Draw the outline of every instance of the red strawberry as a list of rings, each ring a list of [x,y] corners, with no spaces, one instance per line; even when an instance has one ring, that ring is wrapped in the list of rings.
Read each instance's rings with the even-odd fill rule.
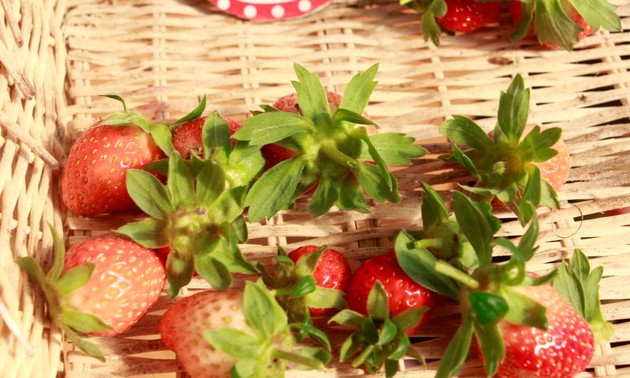
[[[229,371],[235,363],[236,359],[218,350],[204,340],[203,333],[209,330],[228,327],[247,332],[252,332],[244,317],[243,310],[243,291],[229,289],[218,291],[210,290],[197,293],[179,300],[166,311],[160,320],[159,327],[159,332],[165,345],[176,353],[177,358],[188,374],[192,377],[206,377],[211,368],[214,377],[230,377]]]
[[[535,300],[547,309],[546,314],[548,325],[547,330],[510,323],[505,320],[499,321],[499,329],[505,345],[505,357],[498,367],[497,376],[505,378],[552,377],[572,377],[578,373],[584,371],[589,364],[594,352],[594,335],[588,324],[571,305],[550,284],[533,287],[522,287],[520,292]]]
[[[349,308],[362,314],[367,314],[368,295],[378,281],[382,284],[388,296],[388,304],[390,316],[395,316],[411,308],[427,307],[431,309],[437,302],[438,296],[435,292],[429,290],[412,280],[399,266],[394,250],[387,253],[371,257],[360,265],[353,274],[347,289],[347,300]],[[407,334],[415,333],[426,324],[429,317],[427,312],[415,327],[408,329]]]
[[[286,366],[286,360],[299,360],[298,364],[307,367],[322,368],[325,362],[303,353],[302,349],[296,344],[288,325],[286,316],[270,292],[260,285],[248,281],[244,292],[232,289],[217,291],[203,291],[179,300],[165,312],[159,323],[159,332],[165,345],[175,352],[186,372],[193,378],[206,377],[228,378],[233,369],[237,371],[244,367],[253,376],[282,376]]]
[[[343,254],[333,249],[327,248],[322,252],[312,273],[313,278],[318,287],[336,290],[345,292],[351,276],[351,270],[348,262]],[[320,250],[321,247],[310,245],[297,248],[289,253],[288,256],[296,265],[303,256],[308,255]],[[309,310],[311,316],[319,316],[330,313],[334,309],[326,308],[315,308],[311,307]]]
[[[204,158],[204,148],[202,140],[202,130],[207,117],[199,117],[177,126],[173,133],[172,139],[175,150],[179,152],[184,159],[189,159],[193,154],[200,158]],[[229,118],[225,118],[228,124],[230,131],[230,135],[243,126],[239,121]]]
[[[72,211],[80,215],[89,216],[105,213],[125,211],[135,209],[135,204],[128,195],[125,180],[127,170],[135,168],[141,168],[166,156],[153,140],[151,136],[135,125],[123,126],[109,126],[98,122],[82,134],[73,145],[69,153],[61,181],[62,197],[64,204]]]
[[[102,358],[100,351],[94,346],[78,337],[75,332],[109,337],[117,335],[126,331],[142,318],[159,297],[165,284],[165,270],[158,257],[154,252],[131,241],[115,236],[102,236],[91,238],[72,247],[66,255],[62,240],[55,234],[55,261],[50,271],[46,275],[33,258],[28,257],[20,258],[17,262],[33,281],[39,284],[44,292],[52,320],[59,325],[77,346],[92,355]]]
[[[297,93],[292,93],[279,98],[278,98],[272,106],[282,112],[287,112],[297,114],[301,114],[299,107]],[[330,91],[326,91],[327,100],[332,112],[340,106],[342,100],[342,96],[336,93]]]
[[[488,24],[498,22],[502,9],[502,1],[489,1],[489,2],[473,0],[446,0],[447,10],[444,16],[435,18],[441,27],[452,32],[471,32],[478,29]]]

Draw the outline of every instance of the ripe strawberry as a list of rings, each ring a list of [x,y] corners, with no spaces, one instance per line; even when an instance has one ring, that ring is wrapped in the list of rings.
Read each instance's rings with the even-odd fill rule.
[[[488,24],[495,23],[499,21],[502,9],[502,1],[496,1],[457,0],[446,0],[447,9],[445,15],[435,18],[441,27],[449,31],[456,32],[463,32],[465,33],[474,31]]]
[[[562,48],[570,51],[575,44],[601,27],[610,31],[619,30],[621,26],[619,18],[615,13],[615,7],[605,1],[588,7],[579,4],[579,10],[572,2],[564,0],[556,0],[548,4],[539,4],[540,0],[535,0],[524,2],[516,0],[509,0],[508,9],[513,22],[518,27],[512,35],[512,39],[519,39],[528,36],[536,36],[540,44],[550,49]],[[588,23],[587,18],[594,24]]]
[[[202,140],[202,130],[207,117],[199,117],[183,123],[177,126],[173,132],[172,140],[175,150],[179,152],[183,159],[189,159],[193,155],[203,159],[204,155],[204,148]],[[231,135],[243,125],[239,121],[229,118],[225,118],[229,128]]]
[[[210,376],[220,378],[233,376],[243,369],[256,376],[282,376],[288,361],[294,361],[306,368],[322,368],[330,357],[327,353],[319,354],[316,358],[308,353],[313,348],[303,348],[297,345],[289,327],[286,316],[270,292],[260,285],[248,281],[244,292],[231,289],[219,291],[203,291],[176,301],[165,313],[159,322],[159,332],[165,345],[176,353],[178,359],[188,374],[194,378]]]
[[[380,282],[387,293],[388,301],[388,310],[391,316],[395,316],[409,309],[426,307],[430,310],[437,302],[438,294],[417,283],[408,276],[399,265],[394,250],[387,253],[371,257],[360,265],[354,272],[348,285],[347,294],[348,308],[362,314],[368,314],[368,297],[376,282]],[[413,334],[426,324],[430,316],[426,312],[421,321],[407,331],[408,334]]]
[[[340,291],[345,293],[351,276],[351,271],[349,263],[343,254],[333,249],[325,248],[321,253],[318,259],[315,267],[311,274],[317,286],[323,288]],[[288,257],[297,265],[302,257],[319,251],[321,247],[310,245],[297,248],[289,253]],[[316,307],[309,307],[310,316],[319,316],[331,313],[335,309]]]
[[[500,320],[498,327],[505,345],[505,357],[498,367],[497,376],[505,378],[550,377],[571,377],[585,370],[590,363],[594,350],[594,334],[585,319],[578,313],[564,297],[549,284],[519,288],[519,292],[536,301],[546,307],[547,329],[543,330],[538,328],[511,323],[506,320]]]
[[[124,113],[112,115],[104,120],[98,122],[84,132],[73,144],[69,152],[61,180],[62,201],[69,209],[79,215],[92,216],[99,214],[135,210],[136,206],[128,194],[125,180],[127,170],[136,168],[140,169],[166,156],[163,151],[170,148],[170,141],[151,135],[166,125],[153,125],[135,113],[127,111],[124,101],[116,96],[110,96],[123,102]]]
[[[40,286],[44,293],[52,320],[63,329],[68,336],[79,348],[99,358],[103,357],[98,348],[78,337],[76,332],[107,337],[118,335],[126,331],[142,318],[159,297],[165,284],[165,270],[156,254],[152,251],[126,239],[115,236],[102,236],[91,238],[72,247],[66,255],[62,240],[55,234],[55,258],[53,266],[46,275],[35,260],[29,257],[24,257],[17,260],[18,265]]]

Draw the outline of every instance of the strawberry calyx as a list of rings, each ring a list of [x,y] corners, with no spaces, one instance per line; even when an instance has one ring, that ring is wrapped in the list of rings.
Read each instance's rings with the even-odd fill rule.
[[[523,136],[527,121],[529,107],[530,89],[525,89],[523,78],[518,74],[511,83],[506,92],[501,92],[497,124],[489,137],[476,122],[461,116],[456,116],[443,122],[439,128],[440,132],[453,142],[453,153],[444,159],[455,161],[471,173],[476,180],[474,186],[461,185],[462,188],[470,192],[480,201],[491,202],[495,197],[507,205],[517,216],[523,225],[528,223],[536,213],[531,210],[542,206],[560,208],[555,190],[548,181],[542,178],[540,170],[535,164],[547,161],[559,152],[551,147],[560,140],[562,129],[555,127],[542,130],[537,126]],[[463,151],[459,146],[466,147]]]
[[[101,121],[101,125],[117,126],[136,125],[146,133],[150,134],[157,146],[168,156],[174,149],[170,131],[168,124],[157,124],[153,123],[138,113],[129,110],[124,100],[121,96],[113,94],[107,94],[102,96],[120,101],[123,107],[123,112],[109,115],[108,117]]]
[[[251,333],[229,328],[224,328],[203,332],[203,338],[219,350],[237,359],[231,372],[232,376],[282,376],[287,367],[296,367],[310,369],[323,369],[331,359],[330,353],[321,348],[301,346],[295,340],[286,314],[270,290],[269,291],[260,280],[256,282],[248,281],[245,286],[243,312],[246,320],[252,331]]]
[[[367,315],[348,309],[342,310],[330,319],[328,323],[336,323],[354,329],[353,333],[345,339],[342,345],[339,357],[342,362],[349,360],[354,368],[362,366],[372,375],[384,367],[386,377],[393,377],[399,369],[399,360],[406,356],[412,357],[424,364],[424,359],[416,349],[412,346],[406,331],[416,326],[422,319],[428,307],[412,308],[390,318],[387,293],[381,282],[377,281],[368,296],[367,307]]]
[[[62,239],[51,225],[50,229],[53,235],[54,255],[53,264],[47,274],[33,257],[21,257],[16,259],[16,263],[43,292],[50,319],[63,330],[70,341],[81,350],[101,361],[105,361],[105,357],[96,345],[80,337],[79,333],[84,333],[108,331],[114,329],[90,313],[79,311],[71,305],[67,299],[73,292],[87,284],[91,277],[95,267],[94,263],[88,263],[76,266],[63,273],[66,250]]]
[[[586,27],[596,30],[603,28],[609,31],[621,31],[621,22],[619,17],[615,12],[616,6],[605,0],[590,1],[580,0],[521,0],[521,16],[516,29],[511,35],[511,39],[519,39],[527,36],[533,27],[537,36],[539,43],[559,47],[566,50],[572,50],[576,42],[580,39],[580,35],[584,33]]]
[[[242,186],[231,188],[227,186],[223,167],[210,160],[201,162],[197,172],[192,172],[195,168],[185,163],[178,153],[172,153],[169,158],[167,180],[166,186],[153,175],[143,170],[130,170],[127,174],[127,188],[132,199],[149,217],[122,226],[116,231],[128,236],[143,246],[153,249],[169,246],[171,250],[166,263],[169,295],[176,296],[180,288],[188,284],[192,276],[195,271],[214,288],[221,289],[229,287],[232,283],[232,273],[255,273],[257,269],[243,256],[237,244],[247,239],[247,227],[242,214],[246,189]]]
[[[271,216],[292,206],[295,200],[310,189],[315,188],[309,202],[309,211],[316,216],[325,214],[334,205],[345,210],[368,211],[365,193],[379,203],[387,201],[396,202],[400,200],[396,178],[388,171],[387,165],[410,164],[410,159],[422,156],[427,152],[421,147],[414,144],[414,139],[398,133],[384,133],[370,136],[363,125],[376,125],[361,115],[376,84],[374,80],[378,66],[374,65],[364,72],[353,77],[349,83],[339,108],[331,110],[325,92],[318,76],[295,64],[298,81],[293,81],[301,114],[271,110],[258,113],[244,121],[244,126],[234,134],[233,138],[259,148],[272,144],[286,146],[295,151],[295,156],[281,162],[267,170],[254,183],[246,198],[250,220],[255,222]]]

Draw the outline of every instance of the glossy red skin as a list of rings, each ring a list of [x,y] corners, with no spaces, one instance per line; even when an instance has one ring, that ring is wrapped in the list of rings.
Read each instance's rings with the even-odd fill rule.
[[[126,331],[142,318],[159,297],[165,284],[166,275],[165,270],[157,255],[152,251],[132,241],[113,236],[102,236],[89,239],[74,246],[68,250],[65,260],[64,273],[74,267],[87,263],[95,263],[95,268],[88,283],[70,294],[66,301],[78,311],[91,313],[114,329],[108,331],[90,333],[98,336],[111,337]]]
[[[172,140],[175,150],[179,152],[183,159],[187,159],[191,158],[193,154],[200,158],[204,158],[204,148],[202,140],[203,127],[207,117],[201,117],[187,122],[177,127],[173,133]],[[230,136],[243,125],[234,119],[226,118],[230,132]]]
[[[138,209],[126,190],[126,172],[130,169],[141,169],[147,165],[166,157],[150,136],[135,125],[123,126],[110,126],[97,123],[82,134],[71,147],[61,180],[62,199],[67,208],[79,215],[87,216],[135,210]]]
[[[572,377],[586,369],[591,361],[594,351],[594,335],[586,322],[566,300],[554,289],[548,285],[525,289],[523,292],[547,308],[548,330],[544,331],[536,328],[512,324],[504,320],[500,321],[499,326],[506,348],[505,359],[500,363],[497,373],[497,377],[510,378],[523,378],[538,377],[557,378]]]
[[[465,33],[475,31],[488,24],[498,22],[502,11],[502,1],[497,1],[485,2],[473,0],[446,0],[447,10],[445,15],[436,19],[442,28],[454,32],[463,32]]]
[[[373,256],[360,265],[353,274],[347,289],[347,300],[349,308],[367,316],[367,297],[377,281],[381,282],[388,294],[390,318],[411,308],[429,307],[418,325],[408,330],[406,334],[414,334],[427,323],[430,318],[431,309],[435,307],[439,298],[438,294],[425,288],[414,281],[402,270],[397,261],[394,250],[384,254]]]
[[[333,249],[328,248],[323,251],[317,264],[312,274],[317,286],[346,292],[352,274],[351,269],[347,260],[343,254]],[[311,245],[304,246],[290,252],[288,256],[295,264],[303,256],[314,252],[318,250],[320,246]],[[335,309],[317,308],[309,308],[310,316],[318,316],[327,315],[335,311]]]
[[[593,29],[579,13],[573,9],[570,15],[571,19],[582,28],[582,31],[577,34],[578,41],[594,33]],[[509,0],[508,3],[508,9],[513,23],[516,24],[521,21],[522,13],[522,9],[523,3],[519,0]],[[557,46],[543,41],[542,45],[547,48],[552,49],[556,49],[559,47]],[[530,29],[529,36],[536,36],[535,27],[533,23]]]

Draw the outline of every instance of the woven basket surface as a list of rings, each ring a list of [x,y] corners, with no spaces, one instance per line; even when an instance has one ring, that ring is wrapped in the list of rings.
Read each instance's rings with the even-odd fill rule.
[[[87,219],[68,213],[61,204],[58,181],[69,146],[84,130],[101,117],[120,110],[117,102],[100,96],[111,92],[123,96],[132,108],[155,120],[177,119],[196,106],[198,96],[207,95],[209,107],[226,116],[243,119],[252,111],[292,91],[294,61],[319,74],[326,89],[342,93],[351,76],[379,62],[378,84],[366,111],[385,131],[407,132],[430,151],[429,155],[395,171],[402,193],[401,203],[372,205],[370,214],[335,211],[318,219],[306,215],[304,203],[263,223],[249,224],[250,239],[240,247],[251,258],[267,263],[280,245],[288,249],[307,244],[329,244],[344,252],[355,266],[365,257],[391,249],[391,239],[400,229],[417,229],[421,223],[419,191],[421,181],[437,186],[447,198],[452,185],[467,178],[436,158],[450,147],[437,131],[439,123],[455,114],[473,118],[488,131],[495,125],[499,94],[519,72],[532,90],[529,123],[561,127],[572,157],[569,181],[560,191],[562,209],[541,214],[540,253],[532,260],[531,270],[547,272],[578,247],[590,257],[592,266],[605,266],[601,288],[604,316],[615,325],[614,338],[598,346],[590,368],[579,376],[630,376],[630,214],[612,215],[606,211],[630,206],[630,1],[615,0],[625,33],[599,31],[579,43],[572,52],[545,49],[530,40],[510,41],[508,20],[466,36],[443,36],[440,47],[424,42],[418,15],[392,1],[378,0],[368,5],[336,0],[321,11],[299,19],[277,22],[247,22],[225,15],[203,0],[96,1],[92,0],[4,1],[0,10],[5,21],[0,30],[0,106],[0,191],[1,199],[0,234],[0,307],[12,321],[0,320],[0,377],[108,377],[112,376],[185,377],[181,368],[156,334],[159,315],[171,301],[164,295],[147,317],[122,336],[111,339],[94,339],[108,356],[105,365],[76,351],[47,319],[42,299],[12,262],[16,257],[30,255],[49,265],[52,240],[48,224],[63,230],[68,246],[94,235],[107,233],[132,217]],[[427,358],[427,367],[401,363],[402,377],[433,377],[443,350],[457,323],[456,309],[445,308],[438,326],[425,329],[415,344]],[[295,378],[360,376],[366,373],[343,364],[334,364],[324,372],[288,372]],[[509,214],[499,214],[503,221],[500,235],[518,238],[524,230]],[[472,358],[461,372],[462,376],[483,375],[482,363]],[[183,295],[207,288],[203,282],[193,281]]]

